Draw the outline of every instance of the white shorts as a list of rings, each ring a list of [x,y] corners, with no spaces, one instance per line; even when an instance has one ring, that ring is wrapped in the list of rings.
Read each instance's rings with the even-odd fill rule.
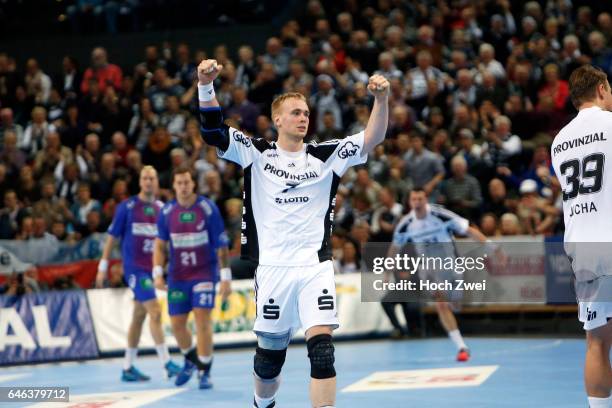
[[[256,319],[254,326],[254,332],[281,333],[289,331],[293,332],[302,327],[305,331],[314,326],[321,325],[331,326],[335,329],[339,326],[333,265],[331,261],[326,261],[319,264],[308,266],[273,266],[261,265],[257,267],[255,275]]]
[[[583,323],[584,330],[588,331],[596,329],[607,324],[608,319],[612,319],[612,302],[579,302],[579,321]]]

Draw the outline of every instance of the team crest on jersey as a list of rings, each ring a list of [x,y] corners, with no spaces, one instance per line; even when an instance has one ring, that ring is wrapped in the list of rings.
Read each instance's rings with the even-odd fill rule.
[[[155,215],[155,211],[153,207],[149,206],[145,206],[143,210],[144,214],[144,215],[149,216],[153,216]]]
[[[191,223],[195,222],[195,213],[193,212],[181,212],[179,216],[179,221],[182,223]]]
[[[359,148],[359,147],[350,141],[347,141],[338,151],[338,156],[342,159],[348,159],[348,158],[356,155]]]

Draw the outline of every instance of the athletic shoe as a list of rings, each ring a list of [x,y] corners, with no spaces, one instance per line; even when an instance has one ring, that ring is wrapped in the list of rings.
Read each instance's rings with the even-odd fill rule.
[[[127,370],[122,370],[122,373],[121,380],[125,382],[140,382],[149,381],[150,377],[142,373],[133,366],[132,366]]]
[[[188,382],[192,375],[196,367],[192,362],[186,359],[185,358],[185,363],[183,367],[176,377],[175,384],[176,386],[180,386],[183,385]]]
[[[199,389],[209,389],[213,387],[213,383],[210,381],[210,377],[209,373],[205,372],[200,372],[199,375]]]
[[[399,340],[403,338],[404,336],[403,330],[395,328],[391,331],[390,336],[390,338],[394,340]]]
[[[457,359],[458,362],[465,362],[469,360],[470,356],[469,349],[463,348],[458,352],[456,360]]]
[[[256,402],[255,399],[253,403],[253,408],[274,408],[275,406],[275,401],[273,401],[266,407],[259,407]]]
[[[165,364],[164,368],[166,376],[166,378],[171,378],[177,376],[181,371],[181,367],[179,366],[171,360]]]

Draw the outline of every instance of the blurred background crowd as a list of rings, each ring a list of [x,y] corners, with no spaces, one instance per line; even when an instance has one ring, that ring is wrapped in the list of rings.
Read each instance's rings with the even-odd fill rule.
[[[21,61],[0,51],[0,239],[75,242],[107,229],[118,202],[138,192],[138,174],[143,165],[152,165],[159,171],[162,199],[171,199],[170,175],[173,168],[186,163],[198,170],[198,192],[215,200],[223,214],[232,243],[231,255],[239,256],[242,187],[241,170],[232,163],[218,159],[214,150],[201,142],[197,115],[195,69],[200,59],[214,58],[225,67],[214,87],[228,123],[252,136],[275,140],[276,134],[269,117],[272,98],[282,92],[299,91],[310,100],[311,116],[308,140],[320,142],[356,133],[365,128],[373,101],[366,89],[368,77],[376,72],[391,80],[390,119],[385,142],[376,149],[364,167],[352,169],[343,179],[337,196],[333,244],[338,274],[361,270],[360,248],[366,242],[389,242],[398,219],[410,210],[406,197],[414,186],[424,187],[433,203],[438,203],[467,218],[489,237],[561,233],[563,226],[559,188],[551,168],[549,148],[555,133],[576,114],[569,98],[567,79],[574,68],[588,62],[612,74],[612,17],[602,4],[567,0],[518,1],[500,0],[412,0],[334,1],[312,0],[298,3],[298,15],[279,26],[258,53],[245,38],[244,45],[229,49],[220,37],[214,50],[195,49],[180,41],[151,44],[142,50],[141,62],[134,66],[118,66],[111,57],[118,43],[92,48],[90,59],[79,61],[68,52],[52,65],[42,66],[35,55]],[[118,32],[160,27],[161,22],[148,18],[148,2],[133,0],[117,1],[81,0],[61,3],[64,29],[80,35],[91,31]],[[237,1],[227,2],[228,7],[242,7],[243,15],[217,9],[215,23],[231,24],[264,17],[274,2]],[[6,4],[1,5],[0,19],[10,20]],[[199,8],[188,19],[197,19]]]

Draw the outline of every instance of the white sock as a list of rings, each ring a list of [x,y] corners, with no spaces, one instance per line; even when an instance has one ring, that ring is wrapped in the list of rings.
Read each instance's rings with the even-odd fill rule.
[[[254,394],[254,398],[256,403],[259,408],[266,408],[273,401],[274,401],[276,394],[268,398],[263,398],[259,397],[255,392]]]
[[[468,348],[464,341],[460,332],[458,329],[457,329],[448,333],[448,334],[450,338],[456,346],[458,350],[464,349]]]
[[[161,362],[164,366],[170,361],[170,357],[167,345],[164,343],[162,343],[155,346],[157,354]]]
[[[592,397],[589,396],[588,399],[589,407],[592,408],[611,408],[612,406],[612,396],[606,398]]]
[[[133,366],[137,356],[138,350],[137,348],[127,348],[125,351],[123,368],[126,370]]]
[[[202,356],[198,355],[198,358],[200,362],[204,364],[208,364],[212,361],[213,357],[212,355],[208,356]]]

